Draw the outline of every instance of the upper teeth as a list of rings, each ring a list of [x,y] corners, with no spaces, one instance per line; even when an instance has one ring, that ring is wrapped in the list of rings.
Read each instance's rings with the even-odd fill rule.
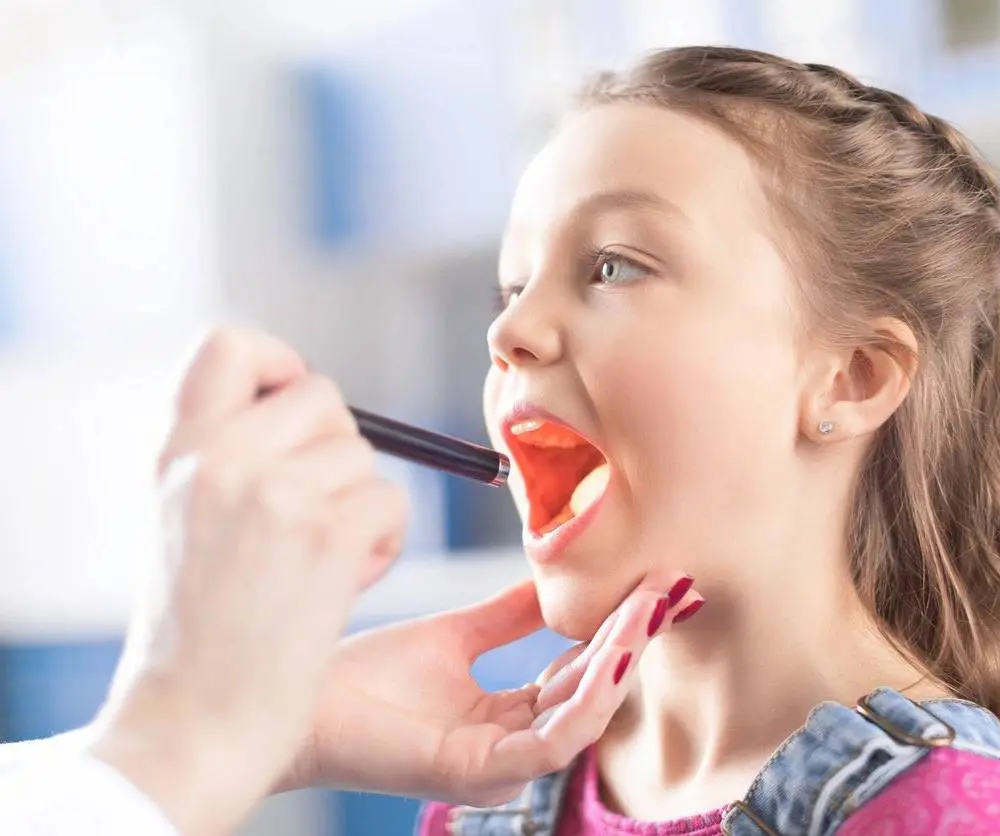
[[[544,423],[538,419],[528,419],[526,420],[520,421],[511,425],[510,430],[512,434],[517,435],[535,431],[541,428]]]

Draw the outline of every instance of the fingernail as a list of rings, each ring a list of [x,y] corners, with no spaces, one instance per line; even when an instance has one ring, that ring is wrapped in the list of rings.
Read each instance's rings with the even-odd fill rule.
[[[664,596],[658,599],[655,607],[647,627],[647,636],[651,637],[655,634],[662,624],[669,606],[669,598]]]
[[[625,652],[622,656],[616,668],[614,675],[614,684],[616,685],[620,683],[628,668],[632,656],[632,652]]]
[[[676,582],[669,592],[667,598],[667,608],[671,608],[680,602],[692,587],[694,580],[692,576],[686,575]]]
[[[684,621],[695,615],[705,602],[704,599],[699,599],[694,601],[686,607],[674,617],[672,623],[676,624]]]

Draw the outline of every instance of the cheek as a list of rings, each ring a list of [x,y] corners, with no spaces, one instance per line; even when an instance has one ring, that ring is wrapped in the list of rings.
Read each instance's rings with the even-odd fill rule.
[[[742,465],[755,478],[759,478],[761,464],[787,445],[796,424],[794,369],[790,342],[784,343],[771,329],[724,328],[717,318],[669,329],[636,329],[614,341],[595,361],[595,374],[601,377],[602,413],[612,435],[621,439],[628,468],[646,481],[666,472],[672,482],[703,483],[707,479],[732,478]]]

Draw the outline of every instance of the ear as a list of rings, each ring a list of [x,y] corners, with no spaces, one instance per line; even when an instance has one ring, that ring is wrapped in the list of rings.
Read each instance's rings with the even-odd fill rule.
[[[871,322],[872,331],[880,337],[879,343],[861,345],[845,351],[825,355],[821,368],[803,398],[800,419],[800,431],[803,436],[815,442],[824,444],[871,435],[889,419],[907,396],[917,365],[918,346],[912,330],[900,320],[886,317]]]

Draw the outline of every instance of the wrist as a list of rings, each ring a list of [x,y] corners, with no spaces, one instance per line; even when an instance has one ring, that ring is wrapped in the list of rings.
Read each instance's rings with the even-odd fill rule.
[[[253,741],[224,722],[214,722],[195,709],[163,683],[144,683],[120,701],[109,715],[100,717],[95,723],[87,749],[90,754],[115,769],[159,807],[180,833],[193,836],[218,836],[232,832],[266,793],[274,778],[265,759],[247,755]]]

